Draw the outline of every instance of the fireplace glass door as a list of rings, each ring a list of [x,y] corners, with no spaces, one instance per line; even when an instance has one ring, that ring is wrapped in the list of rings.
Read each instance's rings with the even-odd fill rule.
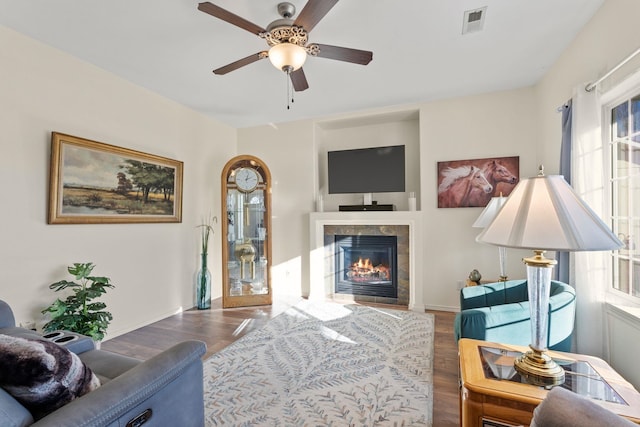
[[[383,297],[397,298],[397,236],[339,235],[335,235],[335,293]]]

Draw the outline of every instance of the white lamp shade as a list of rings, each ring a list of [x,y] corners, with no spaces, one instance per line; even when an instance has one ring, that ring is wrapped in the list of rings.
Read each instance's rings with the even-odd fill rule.
[[[305,49],[298,45],[290,43],[280,43],[273,46],[269,49],[268,56],[271,63],[278,69],[284,71],[285,67],[291,66],[293,72],[303,66],[306,60],[307,54]]]
[[[472,226],[472,227],[477,228],[484,228],[490,224],[506,201],[508,197],[492,197],[487,205],[476,220]]]
[[[613,234],[609,228],[578,196],[561,175],[547,176],[542,175],[520,181],[517,185],[496,217],[477,237],[476,241],[507,247],[559,251],[593,251],[618,249],[623,246],[621,241]]]

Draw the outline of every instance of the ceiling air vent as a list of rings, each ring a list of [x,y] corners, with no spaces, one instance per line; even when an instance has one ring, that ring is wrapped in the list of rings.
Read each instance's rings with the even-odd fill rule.
[[[470,10],[464,11],[464,18],[463,23],[462,34],[464,34],[481,31],[483,28],[486,12],[487,6],[481,8]]]

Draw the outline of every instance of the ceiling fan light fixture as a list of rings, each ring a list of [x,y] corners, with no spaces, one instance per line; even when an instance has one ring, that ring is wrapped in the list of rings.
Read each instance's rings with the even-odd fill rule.
[[[268,56],[271,63],[279,70],[287,72],[292,72],[297,70],[303,66],[306,60],[307,54],[305,49],[298,45],[291,43],[280,43],[273,46],[269,49]]]

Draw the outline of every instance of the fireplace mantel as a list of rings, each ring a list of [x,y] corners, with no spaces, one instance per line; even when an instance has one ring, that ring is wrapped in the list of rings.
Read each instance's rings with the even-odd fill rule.
[[[324,225],[407,225],[409,229],[409,283],[410,283],[408,308],[413,311],[424,312],[425,306],[423,299],[422,268],[423,251],[421,238],[422,234],[421,215],[415,211],[369,211],[365,212],[311,212],[309,221],[310,231],[310,290],[309,299],[323,299],[334,294],[333,290],[327,285],[324,279],[324,260],[325,256],[324,247]]]

